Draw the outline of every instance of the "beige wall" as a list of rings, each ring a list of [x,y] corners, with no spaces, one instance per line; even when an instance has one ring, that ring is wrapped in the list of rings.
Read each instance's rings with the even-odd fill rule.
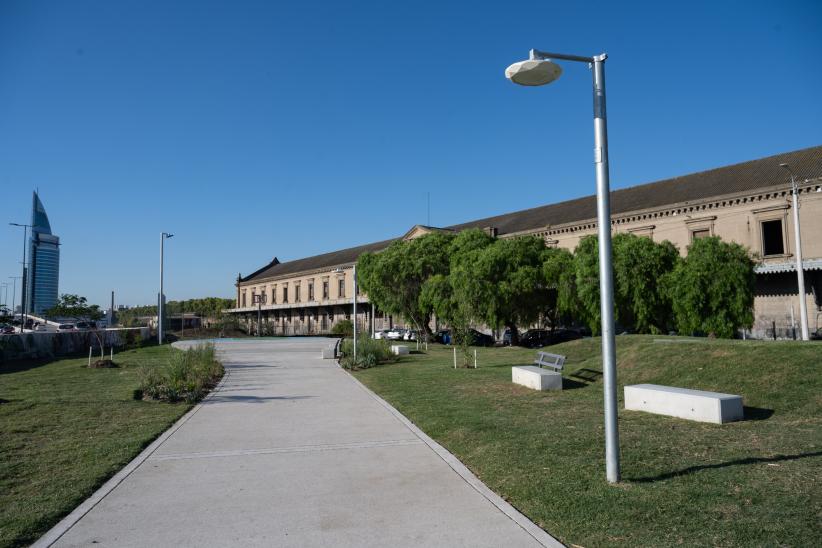
[[[785,254],[764,258],[764,262],[783,262],[795,260],[795,245],[790,194],[786,188],[774,188],[757,194],[732,195],[696,203],[678,204],[652,210],[640,211],[613,217],[613,233],[633,233],[650,237],[655,241],[670,240],[684,256],[696,230],[744,245],[757,259],[762,257],[762,221],[782,220]],[[240,284],[237,307],[249,311],[257,308],[252,301],[252,293],[266,292],[266,300],[262,310],[290,309],[303,307],[351,305],[353,292],[353,272],[350,264],[291,276]],[[818,180],[802,186],[800,212],[804,259],[822,258],[822,188]],[[552,226],[519,234],[509,234],[502,237],[532,234],[542,236],[548,244],[573,250],[584,236],[596,233],[595,219],[584,222],[561,226]],[[782,322],[790,309],[790,299],[797,301],[795,314],[798,319],[798,303],[795,282],[792,290],[789,281],[782,281],[786,286],[782,295],[757,296],[755,307],[758,325],[765,326],[778,317]],[[813,331],[817,325],[817,309],[812,296],[808,294],[810,326]],[[323,298],[323,281],[329,281],[329,298]],[[428,231],[412,229],[406,237],[415,237]],[[338,282],[344,279],[345,295],[339,295]],[[309,284],[314,281],[314,298],[309,301]],[[360,294],[357,301],[365,305],[368,296]],[[288,303],[283,303],[283,290],[288,287]],[[246,295],[245,307],[242,306],[242,293]],[[300,300],[296,294],[296,286],[300,286]],[[272,302],[272,292],[276,292],[276,302]],[[361,313],[371,308],[363,306]],[[340,267],[343,272],[333,272]]]

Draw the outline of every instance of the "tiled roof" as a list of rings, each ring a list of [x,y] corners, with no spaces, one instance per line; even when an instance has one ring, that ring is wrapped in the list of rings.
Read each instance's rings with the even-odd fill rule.
[[[704,200],[713,197],[737,194],[780,185],[788,186],[788,173],[778,165],[787,162],[800,179],[822,178],[822,145],[723,167],[618,190],[611,192],[611,215],[622,215],[630,212]],[[581,198],[454,225],[445,228],[457,231],[475,227],[479,228],[494,227],[499,235],[538,229],[550,225],[558,225],[596,219],[596,195]],[[330,267],[354,262],[361,253],[383,250],[398,238],[382,241],[297,260],[269,265],[242,279],[248,281]]]

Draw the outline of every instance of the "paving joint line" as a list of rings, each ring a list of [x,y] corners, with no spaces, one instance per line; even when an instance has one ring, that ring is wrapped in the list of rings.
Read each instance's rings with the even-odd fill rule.
[[[171,460],[181,460],[259,455],[315,452],[319,452],[354,449],[362,449],[388,447],[394,447],[423,444],[422,440],[417,439],[361,442],[342,444],[330,444],[258,449],[247,449],[193,453],[185,453],[162,455],[154,455],[149,458],[151,462]]]

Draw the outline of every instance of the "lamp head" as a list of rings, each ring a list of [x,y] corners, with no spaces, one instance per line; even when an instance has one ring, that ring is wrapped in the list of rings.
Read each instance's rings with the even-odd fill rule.
[[[174,235],[175,234],[167,233],[163,233],[163,236],[167,239],[172,238]]]
[[[548,59],[536,59],[533,49],[531,52],[530,59],[512,64],[506,69],[505,74],[506,78],[517,84],[527,86],[538,86],[548,84],[559,78],[562,72],[562,68]]]

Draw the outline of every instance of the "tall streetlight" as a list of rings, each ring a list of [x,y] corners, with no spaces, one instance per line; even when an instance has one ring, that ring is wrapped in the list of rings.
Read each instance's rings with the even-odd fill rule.
[[[163,343],[163,334],[164,324],[163,320],[164,306],[164,292],[163,288],[164,280],[164,241],[174,236],[173,234],[162,232],[161,237],[160,273],[160,292],[158,308],[158,342],[161,346]]]
[[[353,354],[353,363],[356,363],[357,353],[357,286],[356,263],[355,263],[352,270],[353,282]],[[339,273],[344,273],[343,268],[338,268],[333,271]]]
[[[24,228],[23,248],[23,260],[22,262],[23,268],[21,280],[21,326],[20,333],[22,334],[25,326],[27,313],[26,306],[27,308],[27,298],[26,294],[27,280],[26,257],[27,229],[33,227],[33,225],[16,223],[10,222],[9,225],[13,226],[22,227]]]
[[[2,287],[4,292],[3,301],[3,306],[7,308],[7,304],[8,286],[11,285],[5,282],[1,282],[3,283],[0,283],[0,287]]]
[[[12,303],[12,318],[14,315],[14,311],[16,303],[15,299],[16,293],[16,279],[22,279],[22,277],[18,276],[10,276],[7,278],[13,279]]]
[[[791,178],[792,194],[792,203],[796,248],[796,264],[801,325],[802,341],[809,341],[809,336],[807,305],[805,294],[804,271],[802,256],[800,224],[799,219],[799,205],[798,198],[799,190],[795,174],[787,163],[781,163],[780,166],[789,172]]]
[[[600,288],[601,300],[601,314],[606,452],[606,476],[608,482],[614,483],[620,481],[619,444],[617,417],[616,364],[614,322],[614,309],[608,156],[604,63],[607,58],[606,54],[590,57],[544,52],[532,49],[528,60],[512,64],[505,71],[506,77],[515,83],[526,86],[538,86],[551,83],[561,75],[563,69],[550,60],[555,59],[586,63],[592,68],[593,78],[594,136],[594,159],[596,175]]]

